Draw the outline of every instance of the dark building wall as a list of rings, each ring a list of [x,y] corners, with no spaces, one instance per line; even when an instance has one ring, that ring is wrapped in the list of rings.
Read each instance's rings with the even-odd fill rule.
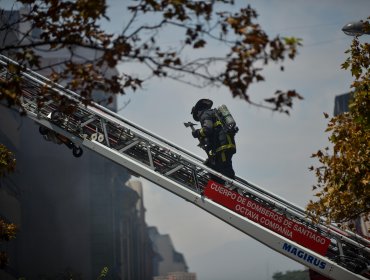
[[[123,258],[133,261],[134,266],[121,269],[126,273],[122,279],[153,279],[156,253],[154,252],[153,245],[149,237],[148,230],[145,219],[145,214],[146,210],[144,206],[143,189],[141,182],[137,180],[130,180],[127,185],[136,195],[136,203],[133,208],[136,214],[134,215],[125,215],[125,220],[133,226],[127,227],[123,227],[126,231],[122,235],[123,241],[122,243],[127,245],[122,246],[123,250],[121,251]],[[130,201],[134,201],[132,198]]]
[[[38,126],[30,120],[25,118],[18,118],[20,127],[19,132],[19,142],[16,146],[17,170],[12,177],[13,183],[19,187],[20,219],[20,230],[17,237],[16,260],[14,264],[14,269],[19,272],[19,276],[26,276],[31,279],[39,274],[51,275],[68,269],[81,273],[84,279],[90,279],[96,277],[103,267],[114,268],[114,264],[117,259],[114,253],[114,246],[121,246],[114,243],[117,233],[116,226],[118,220],[114,213],[119,207],[123,207],[122,195],[118,196],[122,201],[117,201],[115,194],[124,187],[123,183],[128,180],[129,176],[124,168],[117,166],[106,159],[86,149],[82,158],[74,158],[67,147],[46,142],[38,132]]]
[[[336,116],[342,113],[350,111],[349,110],[349,104],[352,94],[350,93],[344,93],[346,94],[342,94],[335,97],[334,112],[334,116]]]
[[[106,266],[109,270],[107,279],[153,279],[153,252],[146,228],[142,199],[136,190],[123,185],[130,177],[125,169],[86,149],[81,158],[75,158],[66,146],[45,141],[38,131],[38,125],[32,121],[0,106],[0,115],[8,120],[0,123],[0,142],[6,144],[16,153],[17,167],[15,174],[1,184],[1,190],[7,193],[8,202],[10,197],[18,202],[17,212],[4,204],[0,206],[0,215],[4,214],[8,220],[16,222],[20,228],[17,237],[8,248],[11,261],[9,271],[16,277],[24,277],[28,280],[37,279],[41,276],[55,276],[66,271],[73,272],[85,279],[96,279]]]

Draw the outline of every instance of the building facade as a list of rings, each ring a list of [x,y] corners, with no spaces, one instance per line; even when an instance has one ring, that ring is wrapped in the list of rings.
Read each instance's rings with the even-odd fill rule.
[[[11,260],[8,272],[15,277],[24,277],[28,279],[38,279],[42,276],[55,276],[66,271],[80,275],[82,279],[96,279],[103,269],[108,268],[109,279],[152,279],[153,274],[152,261],[153,255],[143,214],[143,208],[138,209],[137,204],[140,200],[140,194],[135,190],[125,185],[130,176],[125,169],[86,149],[82,158],[74,158],[67,147],[46,142],[38,132],[38,126],[28,119],[21,117],[17,113],[1,107],[0,140],[15,153],[17,160],[16,172],[11,176],[1,181],[0,194],[0,216],[7,221],[17,224],[19,229],[16,239],[8,244],[6,249]],[[18,126],[16,138],[9,137]]]
[[[21,277],[30,280],[49,277],[53,279],[64,276],[73,275],[75,279],[96,279],[103,273],[106,279],[153,279],[152,257],[153,253],[147,232],[143,214],[137,205],[140,201],[140,194],[134,189],[125,185],[131,176],[126,169],[85,148],[82,158],[75,158],[66,146],[45,141],[38,131],[40,127],[31,120],[2,105],[0,109],[0,143],[4,144],[16,155],[17,165],[15,173],[1,181],[0,190],[0,217],[7,221],[17,224],[19,229],[16,239],[6,244],[0,244],[9,255],[10,263],[6,270],[0,270],[0,279],[17,279]],[[11,23],[13,27],[12,31],[1,32],[2,45],[15,44],[19,33],[27,30],[30,26],[28,22],[16,23],[20,16],[20,12],[3,12],[0,18],[2,24]],[[65,59],[70,53],[64,49],[57,52],[46,52],[39,48],[38,50],[45,68]],[[116,110],[116,101],[104,104],[108,96],[102,92],[94,92],[94,99],[112,110]],[[100,53],[83,49],[75,49],[74,53],[78,53],[85,59],[94,59]],[[106,76],[117,74],[117,69],[107,69]],[[38,32],[29,33],[37,39]],[[48,67],[41,74],[48,74]]]
[[[153,267],[157,269],[154,273],[155,276],[163,276],[167,277],[168,273],[181,272],[188,272],[188,267],[185,260],[184,256],[180,253],[175,250],[174,246],[170,237],[168,234],[160,234],[155,226],[151,226],[153,227],[149,227],[149,236],[153,244],[153,250],[159,255],[154,260]]]

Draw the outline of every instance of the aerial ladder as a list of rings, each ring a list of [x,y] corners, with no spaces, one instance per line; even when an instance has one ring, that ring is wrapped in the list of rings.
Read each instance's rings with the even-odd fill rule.
[[[79,95],[0,54],[0,79],[9,80],[15,75],[19,75],[21,82],[21,106],[25,113],[40,126],[40,133],[49,137],[53,137],[70,148],[76,157],[82,156],[82,148],[87,148],[111,160],[208,212],[274,250],[331,279],[343,280],[358,279],[370,279],[370,241],[350,231],[341,229],[333,224],[327,224],[323,221],[314,224],[303,209],[268,191],[239,177],[233,180],[203,165],[203,159],[191,153],[96,103],[85,104]],[[68,114],[59,111],[61,105],[74,107]],[[19,70],[14,74],[15,66]]]

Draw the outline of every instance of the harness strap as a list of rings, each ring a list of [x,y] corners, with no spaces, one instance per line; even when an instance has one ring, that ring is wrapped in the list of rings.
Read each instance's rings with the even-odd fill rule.
[[[236,149],[235,143],[234,145],[233,143],[230,136],[228,135],[226,135],[228,143],[228,144],[220,146],[220,147],[216,149],[216,153],[222,151],[226,150],[227,149],[232,149],[232,148]]]

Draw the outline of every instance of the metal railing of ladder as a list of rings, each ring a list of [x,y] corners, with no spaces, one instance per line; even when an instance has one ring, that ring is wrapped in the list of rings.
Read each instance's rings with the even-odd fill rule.
[[[0,56],[0,79],[10,80],[15,75],[20,75],[22,88],[21,105],[29,117],[38,123],[42,134],[53,134],[63,141],[67,139],[77,148],[86,147],[110,159],[200,207],[273,249],[328,277],[335,279],[369,279],[370,255],[369,241],[351,232],[345,232],[332,225],[313,224],[301,208],[241,178],[232,180],[203,165],[202,159],[149,131],[127,120],[121,116],[95,103],[86,106],[77,94],[20,65],[4,56]],[[72,106],[73,110],[68,114],[59,111],[60,104]],[[323,245],[328,240],[325,250],[321,246],[309,244],[322,241]],[[18,72],[10,71],[9,65],[20,67]],[[210,180],[210,176],[221,180],[222,184]],[[298,233],[295,238],[290,230],[294,227]],[[279,223],[287,223],[285,228]],[[54,98],[56,94],[61,98]]]

